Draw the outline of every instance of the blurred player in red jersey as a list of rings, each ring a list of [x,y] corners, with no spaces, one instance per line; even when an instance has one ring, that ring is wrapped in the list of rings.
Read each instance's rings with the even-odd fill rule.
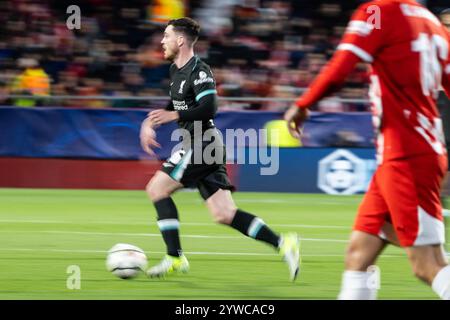
[[[450,155],[450,101],[442,89],[439,94],[438,102],[438,106],[440,111],[443,122],[444,129],[444,133],[447,147],[447,155],[450,159],[449,155]],[[446,229],[450,228],[450,222],[449,224],[450,216],[450,202],[445,198],[450,196],[449,183],[449,175],[448,171],[446,177],[444,180],[441,195],[442,198],[443,212]],[[440,18],[442,23],[447,29],[450,33],[450,8],[445,10],[440,13]],[[450,245],[447,238],[447,244],[446,248],[448,257],[450,255]]]
[[[414,0],[381,0],[364,3],[355,12],[333,58],[308,89],[284,115],[292,136],[299,137],[302,123],[307,117],[307,109],[341,85],[357,63],[363,61],[371,64],[371,88],[369,93],[372,104],[373,122],[377,132],[377,154],[378,166],[365,197],[360,205],[346,254],[345,267],[339,299],[376,299],[378,287],[370,285],[372,273],[367,271],[389,242],[404,247],[416,276],[431,286],[441,299],[450,299],[450,269],[443,250],[445,235],[440,198],[440,187],[447,168],[447,156],[442,129],[442,123],[436,104],[436,99],[441,85],[449,96],[450,89],[449,33],[436,16]]]

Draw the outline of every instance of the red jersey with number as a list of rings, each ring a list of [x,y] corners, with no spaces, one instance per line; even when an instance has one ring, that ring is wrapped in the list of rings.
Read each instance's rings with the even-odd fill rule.
[[[371,84],[369,95],[371,100],[374,125],[377,131],[377,153],[379,162],[428,154],[442,155],[446,153],[441,120],[436,104],[437,96],[442,84],[448,95],[450,91],[449,34],[437,17],[414,0],[382,0],[368,2],[357,9],[348,25],[344,36],[332,60],[311,86],[306,94],[297,100],[298,107],[308,107],[327,94],[349,74],[356,63],[362,60],[371,64]]]

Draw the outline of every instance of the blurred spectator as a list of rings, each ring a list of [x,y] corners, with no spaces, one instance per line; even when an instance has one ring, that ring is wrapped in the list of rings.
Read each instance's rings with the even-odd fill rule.
[[[22,58],[18,60],[18,67],[23,70],[21,73],[16,76],[11,85],[10,91],[12,94],[23,95],[29,95],[39,97],[49,96],[50,92],[50,79],[46,72],[40,67],[38,61],[32,58]],[[36,99],[31,99],[21,98],[19,99],[15,99],[14,106],[29,107],[35,106],[41,102]]]
[[[44,96],[50,94],[50,79],[52,79],[52,95],[117,95],[121,93],[143,97],[147,91],[167,96],[169,63],[163,59],[161,47],[161,28],[167,20],[187,14],[199,20],[202,27],[202,34],[196,46],[198,55],[210,65],[216,77],[219,95],[225,96],[294,98],[300,89],[307,87],[334,51],[344,31],[350,15],[360,2],[359,0],[338,1],[334,0],[167,0],[153,1],[143,0],[123,1],[101,0],[85,0],[80,3],[82,15],[80,30],[69,30],[66,25],[66,8],[73,3],[68,0],[12,0],[0,2],[0,22],[2,29],[0,36],[0,85],[4,93],[6,85],[9,93],[23,93]],[[353,99],[367,98],[367,71],[365,65],[360,64],[338,96]],[[40,101],[46,105],[104,107],[130,106],[139,107],[146,104],[133,100],[126,99],[113,102],[54,100]],[[250,102],[230,104],[222,101],[220,105],[253,109],[275,109],[287,107],[288,102]],[[368,104],[345,104],[327,101],[324,105],[318,105],[317,109],[339,111],[368,111]],[[39,67],[19,67],[15,61],[29,61],[30,56],[41,63]],[[29,99],[14,101],[20,105],[36,105]],[[12,75],[17,76],[11,88]]]

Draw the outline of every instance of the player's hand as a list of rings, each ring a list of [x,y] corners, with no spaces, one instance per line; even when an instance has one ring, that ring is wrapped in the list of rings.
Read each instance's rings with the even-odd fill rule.
[[[151,148],[156,147],[160,148],[161,146],[156,140],[156,133],[154,129],[153,128],[153,123],[148,116],[143,122],[141,126],[140,133],[140,138],[141,146],[145,152],[153,156],[155,155],[155,152]]]
[[[284,115],[284,119],[287,123],[289,133],[295,138],[299,140],[302,134],[302,127],[304,122],[307,118],[309,113],[308,109],[302,108],[300,108],[295,105],[293,105],[286,111]]]
[[[149,117],[151,121],[155,123],[156,125],[160,125],[173,121],[178,120],[179,116],[178,117],[178,112],[174,111],[168,111],[163,109],[159,109],[153,111],[149,113]]]

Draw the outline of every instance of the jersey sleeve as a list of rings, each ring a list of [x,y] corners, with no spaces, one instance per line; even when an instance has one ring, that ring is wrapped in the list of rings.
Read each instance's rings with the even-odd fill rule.
[[[214,79],[211,70],[206,66],[202,66],[194,69],[191,75],[191,85],[195,96],[196,106],[187,110],[182,110],[178,111],[180,121],[195,121],[200,120],[205,121],[213,118],[218,108],[217,93]]]
[[[210,69],[206,66],[201,66],[198,68],[194,69],[191,76],[192,86],[195,96],[196,103],[198,102],[204,97],[208,95],[215,95],[217,94],[215,81],[212,73]]]
[[[369,3],[360,6],[354,13],[346,29],[342,40],[336,49],[349,51],[368,63],[372,63],[378,51],[383,45],[386,40],[387,28],[388,30],[391,18],[391,14],[388,7],[384,6],[380,6]]]

